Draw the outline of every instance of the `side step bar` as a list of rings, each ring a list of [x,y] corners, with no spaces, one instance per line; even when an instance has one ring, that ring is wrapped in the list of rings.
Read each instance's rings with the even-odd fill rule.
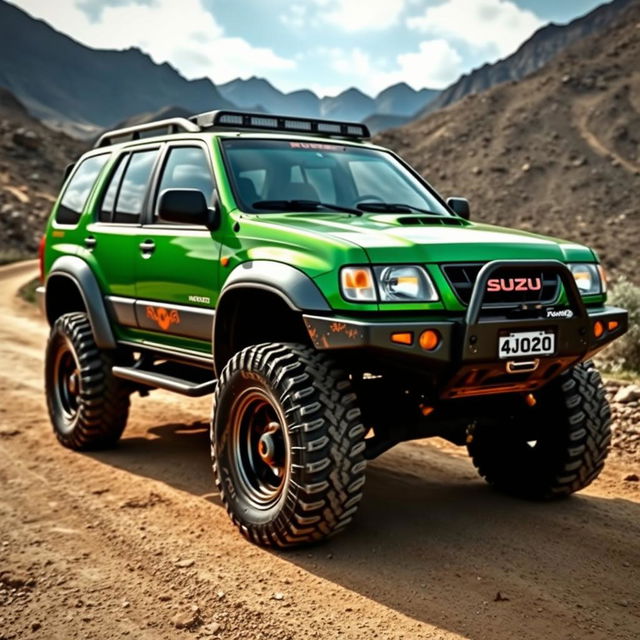
[[[145,370],[137,367],[113,366],[112,370],[113,376],[154,388],[158,388],[167,390],[191,397],[198,397],[210,394],[214,392],[216,387],[217,381],[212,379],[197,382],[155,371]]]

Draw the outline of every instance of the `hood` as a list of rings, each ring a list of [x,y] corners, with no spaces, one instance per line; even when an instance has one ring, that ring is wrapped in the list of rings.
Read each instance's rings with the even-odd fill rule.
[[[301,232],[308,237],[314,235],[313,247],[323,240],[332,243],[343,243],[360,247],[372,263],[429,263],[452,262],[482,262],[497,259],[554,259],[562,261],[594,261],[594,254],[586,247],[558,239],[512,229],[484,224],[466,222],[458,218],[409,214],[365,214],[361,217],[327,213],[312,212],[308,213],[267,214],[259,216],[261,223],[285,230]]]

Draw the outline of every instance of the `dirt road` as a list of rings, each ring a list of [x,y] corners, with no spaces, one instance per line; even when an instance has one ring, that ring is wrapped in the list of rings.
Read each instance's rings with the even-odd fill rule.
[[[640,631],[640,483],[623,482],[623,475],[640,471],[640,462],[615,456],[598,482],[583,493],[559,504],[524,503],[494,493],[478,479],[464,452],[436,442],[403,444],[370,465],[364,501],[355,522],[347,532],[328,543],[303,551],[275,553],[249,545],[232,527],[216,495],[210,474],[206,428],[209,400],[191,401],[160,392],[134,400],[130,423],[117,450],[83,455],[60,448],[52,435],[43,403],[42,356],[47,329],[34,310],[15,298],[15,290],[35,274],[34,263],[0,268],[0,638],[90,639],[123,638],[146,639],[214,638],[251,640],[443,638],[565,640],[583,638],[638,640]]]

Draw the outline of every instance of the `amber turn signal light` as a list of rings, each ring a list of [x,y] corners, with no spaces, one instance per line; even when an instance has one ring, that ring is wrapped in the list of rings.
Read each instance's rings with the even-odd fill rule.
[[[419,340],[420,345],[424,350],[431,351],[435,349],[439,345],[440,341],[440,335],[437,331],[428,329],[421,333]]]
[[[413,344],[413,332],[399,332],[391,334],[391,341],[398,344],[409,345]]]
[[[619,322],[614,320],[613,321],[609,321],[607,326],[608,330],[609,331],[613,331],[618,328],[619,324]]]
[[[602,322],[598,320],[594,324],[593,329],[594,337],[599,338],[603,335],[604,331],[604,326]]]

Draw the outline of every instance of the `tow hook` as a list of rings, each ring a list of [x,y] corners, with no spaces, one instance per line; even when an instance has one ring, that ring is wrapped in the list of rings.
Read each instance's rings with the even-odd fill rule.
[[[527,373],[535,371],[538,367],[540,362],[538,358],[526,361],[508,361],[506,364],[506,369],[507,373],[512,374],[523,373]]]

